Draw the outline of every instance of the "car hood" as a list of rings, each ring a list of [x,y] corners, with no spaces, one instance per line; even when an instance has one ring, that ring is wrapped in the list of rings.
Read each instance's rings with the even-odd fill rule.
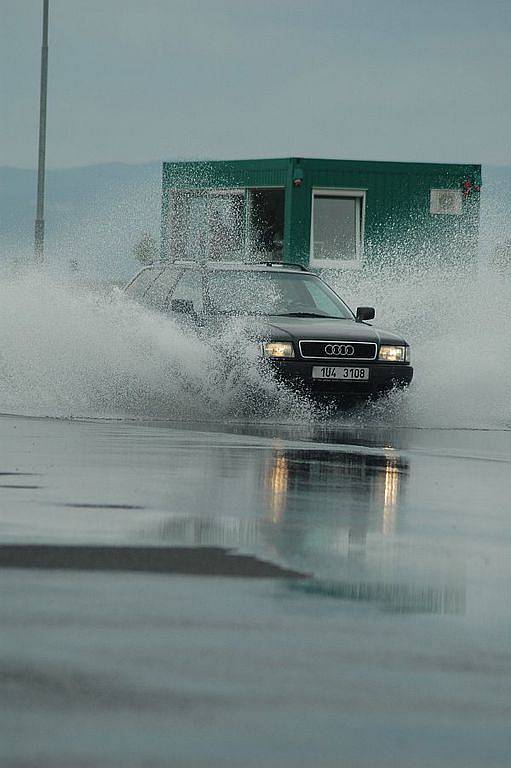
[[[377,328],[367,323],[359,323],[352,320],[345,320],[328,318],[270,316],[260,323],[261,331],[264,327],[268,336],[277,340],[290,340],[294,341],[303,340],[340,341],[366,341],[387,344],[406,344],[405,340],[400,336],[382,329]]]

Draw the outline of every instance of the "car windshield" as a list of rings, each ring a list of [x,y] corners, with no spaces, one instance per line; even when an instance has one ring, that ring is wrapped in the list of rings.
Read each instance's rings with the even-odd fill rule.
[[[214,270],[209,273],[209,299],[212,312],[220,314],[265,315],[327,317],[341,319],[353,319],[353,314],[335,293],[316,276],[299,272],[232,270]]]

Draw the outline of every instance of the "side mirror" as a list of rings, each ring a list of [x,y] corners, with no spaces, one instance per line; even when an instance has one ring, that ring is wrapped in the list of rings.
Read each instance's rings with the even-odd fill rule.
[[[195,317],[196,313],[195,314],[194,306],[192,301],[187,299],[172,299],[170,304],[170,308],[171,312],[190,316]]]
[[[361,322],[370,320],[374,319],[375,315],[375,309],[372,307],[358,307],[356,313],[356,321]]]

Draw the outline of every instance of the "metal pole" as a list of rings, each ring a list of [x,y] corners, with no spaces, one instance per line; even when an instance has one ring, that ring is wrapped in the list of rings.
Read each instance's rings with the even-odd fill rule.
[[[37,197],[37,206],[35,224],[35,259],[42,262],[44,255],[44,202],[45,168],[46,128],[47,84],[48,56],[48,28],[49,0],[43,0],[43,17],[41,63],[40,100],[39,131],[38,170]]]

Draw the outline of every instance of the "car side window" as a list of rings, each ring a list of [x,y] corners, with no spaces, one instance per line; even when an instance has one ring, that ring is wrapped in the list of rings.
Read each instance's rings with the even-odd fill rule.
[[[147,289],[142,299],[143,303],[155,309],[162,310],[166,307],[168,294],[172,291],[183,270],[174,266],[167,266]]]
[[[150,285],[158,276],[161,270],[150,266],[141,270],[127,286],[125,290],[126,295],[137,300],[140,300]]]
[[[178,300],[182,300],[192,302],[194,312],[199,315],[203,312],[203,302],[202,275],[198,270],[186,269],[169,298],[168,307],[170,310],[171,301]]]

